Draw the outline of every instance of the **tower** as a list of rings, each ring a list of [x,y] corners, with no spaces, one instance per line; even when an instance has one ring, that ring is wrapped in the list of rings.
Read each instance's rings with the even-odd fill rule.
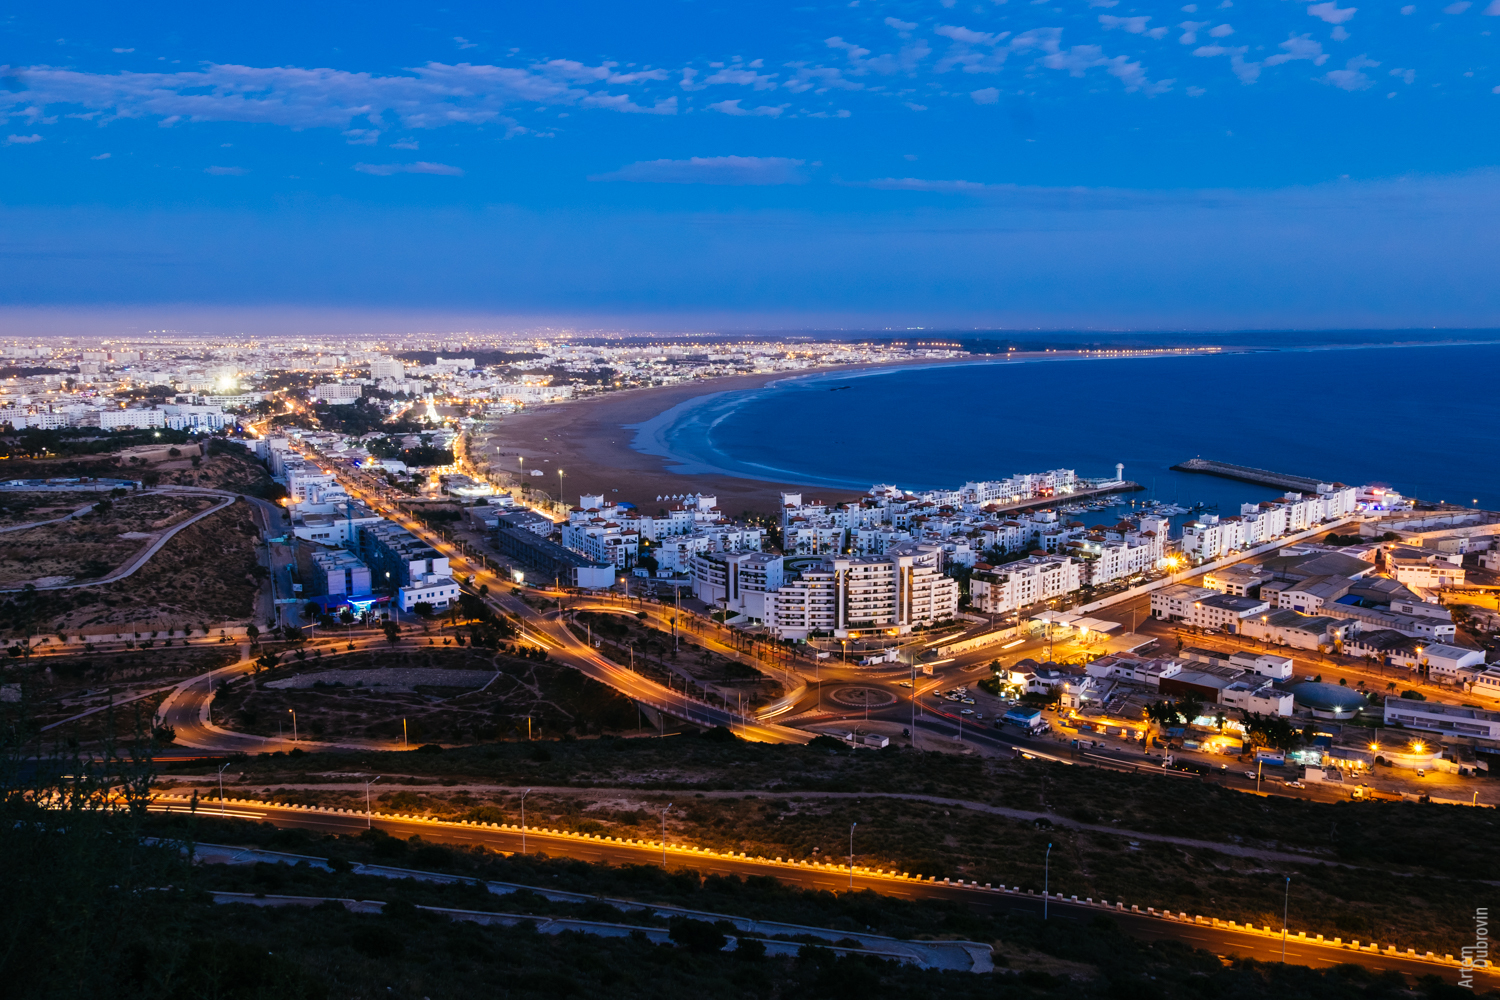
[[[1123,463],[1116,463],[1116,479],[1123,481]]]

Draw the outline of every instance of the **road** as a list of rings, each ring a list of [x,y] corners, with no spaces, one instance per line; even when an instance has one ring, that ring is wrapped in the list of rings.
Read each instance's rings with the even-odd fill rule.
[[[496,852],[514,853],[523,850],[607,864],[663,864],[662,845],[620,842],[532,829],[525,831],[414,819],[344,813],[236,801],[224,804],[222,815],[331,834],[356,835],[372,825],[403,839],[419,834],[424,841],[460,845],[481,845]],[[668,844],[665,863],[721,875],[768,875],[801,888],[834,892],[869,890],[899,898],[958,900],[982,912],[1041,917],[1044,901],[1035,895],[903,878],[844,868],[815,868],[705,852]],[[1270,962],[1281,960],[1283,943],[1279,936],[1184,919],[1171,919],[1054,897],[1046,902],[1048,919],[1080,921],[1107,915],[1126,934],[1148,940],[1176,940],[1223,956],[1234,955]],[[1394,969],[1410,976],[1437,974],[1455,981],[1458,969],[1451,964],[1408,955],[1369,952],[1298,937],[1293,932],[1286,943],[1286,961],[1319,968],[1352,962],[1377,970]],[[162,797],[151,808],[153,812],[187,811],[186,801]],[[222,814],[218,807],[200,803],[199,813],[210,818]]]
[[[69,583],[36,587],[36,590],[62,590],[96,586],[112,583],[129,577],[135,573],[170,540],[178,533],[196,522],[222,510],[235,502],[238,495],[221,490],[189,488],[184,487],[171,489],[161,488],[144,492],[164,492],[219,496],[224,499],[218,504],[168,528],[149,545],[133,556],[124,564],[104,576],[77,583]],[[20,593],[20,588],[4,590],[0,593]]]
[[[647,707],[679,719],[707,726],[725,726],[746,740],[805,743],[813,736],[799,730],[746,718],[651,681],[606,658],[573,635],[557,617],[539,612],[508,592],[514,583],[467,556],[460,548],[439,537],[386,501],[378,489],[334,465],[342,484],[361,501],[447,556],[455,578],[472,577],[465,589],[475,593],[480,586],[487,587],[486,603],[518,626],[521,641],[544,647],[551,659],[571,667]],[[558,600],[566,595],[538,593]]]

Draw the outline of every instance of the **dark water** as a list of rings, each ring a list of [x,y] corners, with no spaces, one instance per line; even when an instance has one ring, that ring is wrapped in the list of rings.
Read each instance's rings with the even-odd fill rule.
[[[676,407],[637,428],[636,448],[675,460],[674,472],[725,472],[736,476],[860,490],[881,482],[919,490],[1054,468],[1073,468],[1082,476],[1112,476],[1117,462],[1154,497],[1187,505],[1203,502],[1236,514],[1239,503],[1270,498],[1276,490],[1204,476],[1172,472],[1170,466],[1195,456],[1353,485],[1379,483],[1420,498],[1500,509],[1500,344],[1265,351],[1258,353],[1125,359],[1006,362],[789,378],[763,389],[707,395]]]

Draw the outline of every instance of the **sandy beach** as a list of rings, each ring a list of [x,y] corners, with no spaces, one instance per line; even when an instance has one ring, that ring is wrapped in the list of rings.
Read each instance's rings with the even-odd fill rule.
[[[488,456],[493,470],[514,473],[522,468],[516,456],[524,457],[524,470],[544,469],[544,477],[525,476],[526,484],[556,497],[559,483],[557,469],[563,469],[563,496],[573,504],[582,493],[602,493],[609,499],[632,502],[651,512],[666,504],[655,501],[658,495],[693,493],[715,495],[724,514],[735,518],[747,510],[772,515],[779,509],[779,493],[787,489],[832,502],[855,499],[855,492],[792,482],[774,482],[715,474],[682,474],[666,470],[670,460],[634,450],[631,443],[636,433],[625,426],[640,424],[685,401],[711,393],[753,389],[795,376],[938,365],[960,365],[1002,360],[1000,356],[978,356],[942,361],[840,366],[815,369],[699,380],[677,385],[624,390],[575,401],[539,406],[489,421],[484,436],[476,442],[476,451]],[[1081,357],[1087,352],[1051,352],[1044,354],[1010,354],[1008,361]]]
[[[489,458],[493,470],[515,473],[523,467],[516,456],[524,457],[524,470],[543,469],[545,477],[525,476],[525,483],[555,496],[558,489],[557,469],[563,469],[563,496],[573,504],[582,493],[602,493],[611,500],[632,502],[651,512],[666,504],[655,501],[657,495],[692,493],[715,495],[723,512],[736,517],[746,510],[772,515],[779,507],[779,491],[803,489],[802,484],[769,482],[718,475],[685,475],[667,471],[668,459],[635,451],[630,445],[635,433],[625,426],[641,423],[687,400],[714,392],[757,388],[788,376],[789,372],[700,380],[678,385],[625,390],[569,402],[538,406],[488,422],[487,432],[479,447]],[[817,495],[831,501],[850,499],[853,495],[819,488]]]

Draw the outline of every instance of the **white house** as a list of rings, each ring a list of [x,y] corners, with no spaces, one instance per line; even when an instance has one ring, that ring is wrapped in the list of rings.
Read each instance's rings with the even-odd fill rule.
[[[407,586],[400,587],[397,592],[397,601],[402,610],[410,612],[414,610],[417,603],[425,602],[432,605],[434,609],[445,608],[458,599],[459,585],[451,577],[432,574],[427,574]]]

